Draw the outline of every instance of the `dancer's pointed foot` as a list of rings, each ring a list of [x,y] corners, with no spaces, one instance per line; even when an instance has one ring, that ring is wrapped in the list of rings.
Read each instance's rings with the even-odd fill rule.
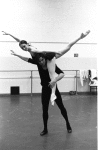
[[[87,36],[90,32],[90,30],[86,31],[87,32],[83,35]]]
[[[81,39],[85,38],[90,32],[90,30],[89,30],[87,31],[85,32],[87,33],[82,33],[81,35]]]
[[[51,95],[51,102],[53,106],[54,104],[54,102],[57,97],[56,96],[53,92]]]

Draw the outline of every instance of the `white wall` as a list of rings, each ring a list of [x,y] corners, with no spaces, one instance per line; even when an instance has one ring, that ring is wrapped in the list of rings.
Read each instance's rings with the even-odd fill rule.
[[[31,93],[31,78],[30,80],[31,72],[28,70],[37,70],[37,69],[36,65],[30,64],[19,59],[15,57],[1,57],[0,60],[0,66],[1,70],[0,75],[0,92],[1,94],[10,93],[10,87],[13,86],[19,86],[20,88],[20,93]],[[78,70],[83,69],[87,70],[92,69],[97,69],[97,59],[95,58],[72,58],[74,57],[68,58],[62,57],[56,61],[57,65],[63,70]],[[58,87],[59,85],[60,92],[68,92],[72,90],[76,90],[76,83],[75,78],[70,78],[72,75],[72,77],[76,76],[75,71],[64,71],[65,74],[67,78],[65,78],[58,82]],[[33,79],[32,88],[33,88],[32,92],[35,93],[39,93],[41,92],[41,88],[39,76],[38,71],[34,71],[36,72],[33,72]],[[80,81],[80,80],[79,78],[77,83],[78,87],[78,91],[81,92],[88,92],[89,90],[89,84],[88,86],[89,81],[86,81],[86,82],[82,88]],[[3,78],[9,78],[7,79],[1,79]],[[9,72],[8,72],[9,70],[13,72]],[[18,70],[22,72],[17,72]],[[6,72],[1,72],[3,71],[8,71]],[[11,78],[16,78],[14,79],[9,79]],[[78,71],[78,75],[79,77],[79,73]],[[23,71],[26,70],[25,72]],[[12,71],[16,71],[14,72]],[[25,78],[27,79],[24,79]]]
[[[56,41],[61,42],[59,41],[69,42],[79,35],[79,33],[80,33],[89,29],[91,30],[91,35],[82,42],[86,42],[91,43],[96,42],[97,25],[96,18],[96,1],[94,0],[60,0],[30,0],[0,0],[0,30],[6,31],[11,33],[22,39],[25,39],[29,41],[41,41],[47,41],[52,42]],[[9,37],[6,37],[1,34],[0,37],[0,41],[5,41],[5,40],[9,41],[13,40]]]

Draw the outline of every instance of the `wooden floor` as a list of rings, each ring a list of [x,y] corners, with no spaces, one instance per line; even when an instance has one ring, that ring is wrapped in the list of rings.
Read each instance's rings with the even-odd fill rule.
[[[67,133],[66,128],[65,122],[56,104],[55,104],[54,108],[50,103],[49,110],[49,120],[48,124],[49,134],[45,136],[41,137],[40,134],[43,128],[42,115],[42,111],[40,95],[36,96],[33,95],[33,97],[29,96],[1,96],[0,99],[0,150],[97,150],[97,96],[95,95],[82,95],[72,96],[62,95],[63,101],[64,104],[67,110],[69,118],[73,131],[71,134]]]

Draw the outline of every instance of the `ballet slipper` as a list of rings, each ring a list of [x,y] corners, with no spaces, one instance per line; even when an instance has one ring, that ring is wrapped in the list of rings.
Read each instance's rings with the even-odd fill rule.
[[[72,129],[70,125],[67,125],[67,131],[68,133],[72,133]]]
[[[83,35],[87,36],[90,32],[90,30],[89,30]]]
[[[67,129],[68,133],[72,133],[72,129]]]
[[[39,134],[42,136],[46,135],[47,133],[48,135],[48,130],[44,130]]]
[[[51,95],[51,102],[53,106],[54,104],[54,102],[57,97],[56,96],[53,92]]]

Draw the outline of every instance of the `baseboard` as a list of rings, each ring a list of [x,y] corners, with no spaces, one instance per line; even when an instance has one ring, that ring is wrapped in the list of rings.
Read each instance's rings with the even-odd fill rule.
[[[21,93],[18,95],[12,95],[8,93],[4,93],[0,94],[0,96],[41,96],[41,93],[31,93],[33,94],[29,93]],[[90,92],[92,93],[88,92],[77,92],[75,95],[97,95],[97,92]],[[74,95],[70,95],[69,92],[59,92],[63,95],[67,95],[74,96]]]
[[[77,92],[76,94],[72,95],[69,94],[69,92],[61,92],[61,94],[66,95],[74,96],[75,95],[97,95],[97,92]]]

